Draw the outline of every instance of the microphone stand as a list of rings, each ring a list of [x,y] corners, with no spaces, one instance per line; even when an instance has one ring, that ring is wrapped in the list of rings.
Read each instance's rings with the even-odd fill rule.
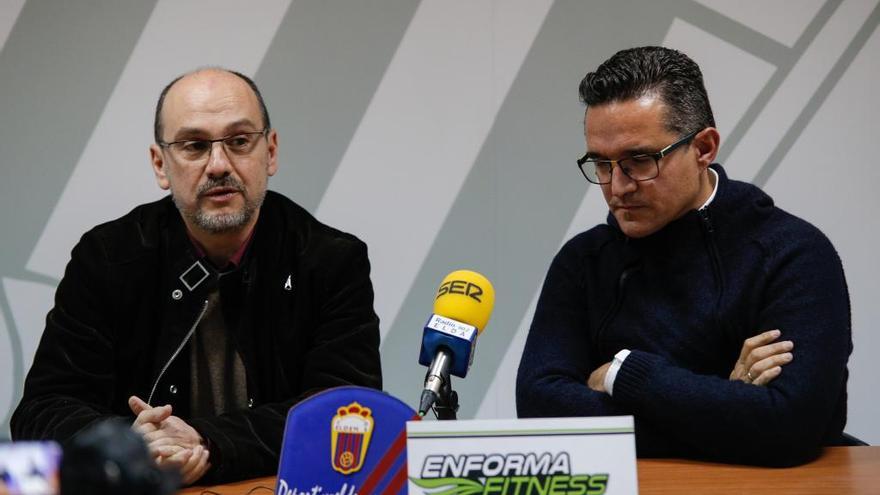
[[[459,408],[458,395],[452,388],[449,367],[452,356],[451,351],[446,348],[440,348],[437,353],[425,377],[425,385],[421,397],[418,411],[420,415],[426,414],[428,410],[433,409],[438,420],[457,420],[456,414]]]
[[[442,378],[442,385],[438,394],[437,399],[433,407],[436,416],[438,420],[456,420],[459,407],[457,392],[452,389],[451,382],[451,377],[447,370],[441,374]]]

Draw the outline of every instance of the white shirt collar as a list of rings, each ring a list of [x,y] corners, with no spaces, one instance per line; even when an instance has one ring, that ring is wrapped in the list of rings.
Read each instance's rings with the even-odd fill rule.
[[[719,184],[719,177],[717,172],[713,168],[708,168],[709,172],[711,172],[714,176],[714,187],[712,193],[706,201],[698,210],[702,210],[708,207],[713,200],[717,192]]]

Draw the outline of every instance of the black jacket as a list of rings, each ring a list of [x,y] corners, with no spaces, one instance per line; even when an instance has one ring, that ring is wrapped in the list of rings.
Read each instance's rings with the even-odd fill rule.
[[[847,361],[852,349],[848,290],[840,260],[829,240],[814,226],[776,207],[770,197],[752,185],[728,179],[722,167],[713,165],[720,177],[716,197],[706,210],[693,210],[642,240],[625,237],[610,214],[609,225],[600,225],[569,240],[552,262],[540,297],[519,368],[517,384],[517,406],[519,417],[635,415],[637,452],[642,457],[694,457],[748,464],[795,465],[817,456],[821,446],[839,442],[846,420]],[[792,340],[794,358],[768,386],[756,386],[728,379],[746,338],[771,329],[781,329],[779,341]],[[615,378],[613,396],[588,389],[587,376],[625,347],[631,350]]]
[[[205,260],[198,261],[180,214],[169,197],[138,207],[124,217],[99,226],[86,233],[73,250],[26,382],[23,397],[10,422],[13,439],[52,439],[64,443],[90,424],[114,416],[133,417],[126,402],[134,394],[155,405],[172,404],[174,413],[188,422],[210,441],[212,467],[205,480],[219,482],[276,473],[286,414],[291,406],[314,392],[330,387],[350,384],[381,388],[378,318],[374,311],[366,245],[353,236],[323,225],[300,207],[279,194],[268,191],[247,254],[238,270],[221,278]],[[249,408],[213,417],[189,418],[189,355],[186,338],[204,310],[207,293],[219,283],[225,324],[246,368]]]

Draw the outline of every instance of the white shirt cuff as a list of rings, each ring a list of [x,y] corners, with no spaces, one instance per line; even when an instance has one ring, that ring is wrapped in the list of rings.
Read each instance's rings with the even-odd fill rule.
[[[631,351],[627,349],[621,349],[614,357],[608,369],[604,379],[604,387],[609,395],[613,395],[613,387],[617,374],[626,358],[627,358]]]

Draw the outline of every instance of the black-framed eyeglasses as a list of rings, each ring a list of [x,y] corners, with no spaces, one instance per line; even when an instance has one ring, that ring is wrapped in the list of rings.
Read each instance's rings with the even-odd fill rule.
[[[206,164],[212,152],[214,143],[221,143],[229,158],[233,160],[248,156],[255,148],[258,141],[268,134],[269,128],[265,128],[261,131],[243,132],[215,139],[183,140],[169,142],[159,141],[158,145],[169,150],[176,161],[186,164],[200,166]]]
[[[622,172],[635,181],[646,181],[656,178],[659,174],[659,160],[671,153],[680,146],[690,142],[699,130],[690,133],[655,153],[640,154],[616,160],[593,158],[586,155],[577,160],[577,164],[584,177],[591,183],[602,185],[611,183],[613,169],[616,165]]]

